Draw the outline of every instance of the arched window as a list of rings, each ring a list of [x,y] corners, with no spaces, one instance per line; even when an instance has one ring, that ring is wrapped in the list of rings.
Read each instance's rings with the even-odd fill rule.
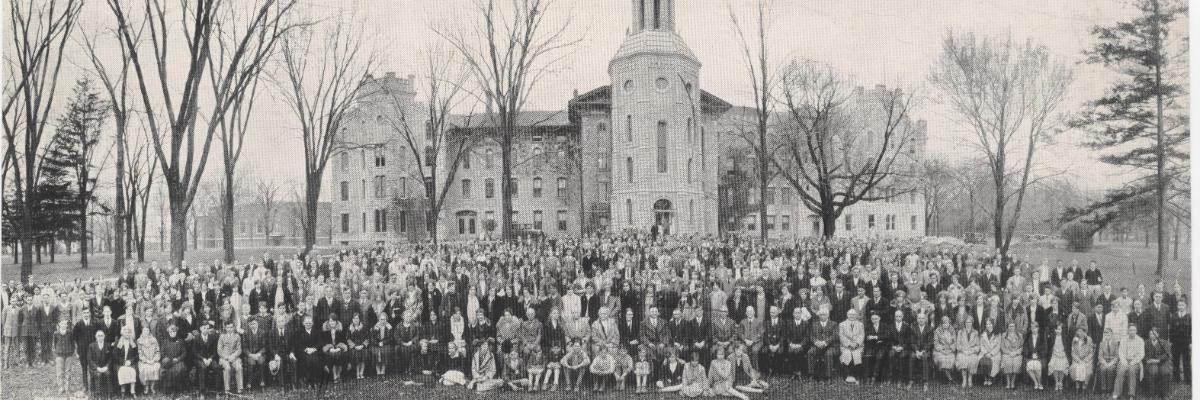
[[[657,170],[659,173],[663,173],[667,172],[667,121],[659,121],[657,125]]]
[[[700,132],[701,159],[702,170],[706,170],[706,134],[705,130],[702,125],[699,130]]]
[[[694,143],[694,138],[693,121],[691,118],[687,118],[686,134],[689,144]]]
[[[646,29],[646,0],[639,0],[639,29]]]
[[[692,182],[692,167],[693,163],[692,159],[689,158],[687,162],[686,171],[687,175],[686,182],[689,184],[693,183]]]
[[[654,0],[653,3],[654,8],[653,13],[653,26],[656,30],[661,28],[661,0]]]
[[[493,149],[488,148],[485,152],[485,166],[488,170],[489,169],[493,168]]]
[[[694,200],[689,200],[689,222],[693,222],[694,220],[694,210],[695,212],[694,204]]]
[[[540,198],[542,194],[542,178],[538,177],[533,178],[533,197]]]

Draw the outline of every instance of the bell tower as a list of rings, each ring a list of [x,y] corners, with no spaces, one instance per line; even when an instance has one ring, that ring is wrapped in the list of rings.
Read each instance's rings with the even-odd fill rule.
[[[633,13],[632,18],[633,23],[630,31],[632,35],[647,30],[658,30],[675,31],[675,21],[674,4],[675,0],[631,0]]]
[[[704,138],[704,116],[699,87],[701,63],[676,30],[675,0],[630,0],[632,7],[631,27],[620,48],[609,63],[611,106],[612,191],[610,199],[611,227],[618,231],[628,229],[647,230],[654,226],[668,234],[697,234],[716,233],[715,185],[707,181],[707,172],[715,163],[714,140]]]

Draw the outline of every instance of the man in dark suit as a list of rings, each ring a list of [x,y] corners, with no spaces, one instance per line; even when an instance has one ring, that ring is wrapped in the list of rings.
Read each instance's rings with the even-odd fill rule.
[[[590,282],[588,282],[585,288],[585,292],[580,300],[582,312],[588,317],[589,323],[595,322],[599,315],[599,310],[602,305],[602,303],[596,294],[596,287]]]
[[[112,361],[112,345],[103,330],[97,330],[94,335],[95,341],[87,347],[89,366],[88,370],[91,375],[89,379],[94,385],[92,394],[98,397],[102,397],[110,395],[112,391],[112,385],[115,381],[111,363]]]
[[[659,318],[659,308],[651,306],[645,319],[641,324],[639,340],[639,346],[643,346],[647,349],[652,362],[663,359],[667,353],[666,348],[671,342],[671,335],[666,322]]]
[[[911,388],[912,383],[919,380],[923,385],[923,389],[927,392],[932,362],[932,357],[934,338],[934,329],[931,325],[927,313],[917,313],[917,323],[911,329],[908,341],[910,356],[909,361],[910,369],[910,378],[909,387]]]
[[[1087,324],[1088,333],[1092,341],[1098,345],[1096,345],[1097,351],[1099,348],[1099,344],[1103,338],[1102,338],[1105,321],[1104,305],[1100,304],[1093,305],[1093,313],[1088,317]]]
[[[321,376],[321,362],[319,348],[321,344],[321,336],[319,331],[314,328],[313,316],[304,316],[302,324],[303,328],[294,333],[290,341],[292,347],[291,352],[296,358],[297,379],[308,385],[314,385]]]
[[[244,355],[245,360],[244,365],[246,381],[245,388],[249,389],[254,387],[256,383],[261,387],[265,387],[265,381],[263,372],[266,366],[267,354],[266,348],[267,334],[265,330],[261,327],[258,319],[252,317],[247,322],[248,328],[241,336],[241,349]]]
[[[887,352],[890,346],[891,340],[888,334],[887,326],[883,322],[882,316],[877,313],[871,312],[869,320],[864,327],[864,336],[863,361],[866,373],[865,377],[871,384],[884,375],[885,366],[887,362]]]
[[[119,322],[113,317],[111,307],[107,306],[102,306],[102,315],[99,321],[96,329],[105,331],[105,337],[109,344],[114,343],[119,333]]]
[[[769,310],[769,317],[764,323],[763,352],[760,358],[762,360],[761,364],[764,374],[772,374],[786,371],[785,346],[786,342],[784,321],[780,316],[781,311],[778,306],[772,305]]]
[[[276,383],[280,385],[290,385],[294,384],[295,372],[295,359],[290,342],[292,335],[292,328],[288,322],[287,313],[281,310],[275,314],[275,322],[269,329],[266,339],[266,357],[269,362],[274,361],[278,363],[278,370],[275,376]]]
[[[847,311],[852,307],[851,302],[851,297],[849,293],[845,288],[843,281],[839,280],[833,280],[834,288],[833,292],[829,297],[831,307],[830,312],[830,318],[833,322],[838,323],[845,319]]]
[[[905,313],[901,310],[896,310],[891,323],[887,325],[885,337],[889,339],[887,346],[887,366],[885,369],[883,379],[890,379],[899,385],[904,381],[903,376],[903,370],[908,363],[909,351],[911,347],[911,325],[905,319]]]
[[[688,350],[688,360],[691,356],[691,353],[696,352],[700,354],[701,362],[706,364],[711,360],[712,338],[711,322],[704,318],[702,307],[685,307],[685,318],[692,316],[687,322],[685,329],[687,340],[684,344]]]
[[[817,312],[818,316],[817,321],[811,323],[808,328],[809,346],[807,354],[807,367],[812,377],[819,380],[833,378],[833,369],[839,353],[838,342],[838,324],[830,319],[830,312],[828,308],[822,307]]]
[[[217,349],[218,335],[212,331],[213,329],[211,321],[206,321],[201,324],[199,333],[192,338],[191,346],[191,352],[194,357],[193,362],[194,379],[198,389],[202,394],[206,391],[210,382],[219,370]]]
[[[55,330],[60,319],[60,313],[58,308],[53,303],[53,298],[47,291],[42,294],[43,300],[41,304],[38,308],[38,332],[41,345],[40,354],[43,363],[49,364],[52,360],[51,356],[53,336]]]
[[[323,323],[328,320],[329,315],[332,313],[340,316],[345,314],[343,311],[343,304],[341,299],[334,297],[334,290],[331,286],[324,288],[324,296],[317,303],[313,312],[313,319],[321,321]]]
[[[810,322],[804,319],[805,308],[798,307],[793,310],[791,318],[786,320],[780,319],[780,323],[785,325],[780,329],[782,333],[781,344],[786,355],[782,361],[783,365],[781,369],[791,374],[794,379],[804,374],[815,377],[815,372],[811,368],[816,364],[808,362],[807,357],[812,346],[808,336],[809,332]]]
[[[97,330],[97,326],[92,320],[90,311],[86,308],[81,310],[79,319],[72,328],[72,337],[82,370],[82,382],[86,392],[91,390],[89,367],[89,350],[90,346],[95,340],[95,333]]]

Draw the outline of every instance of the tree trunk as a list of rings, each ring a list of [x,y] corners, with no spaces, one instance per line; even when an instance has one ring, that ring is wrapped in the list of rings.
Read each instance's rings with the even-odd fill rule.
[[[822,238],[829,239],[833,238],[836,231],[836,220],[837,216],[833,211],[832,207],[823,207],[821,214],[822,234]]]
[[[501,134],[501,188],[502,192],[501,227],[501,236],[502,240],[509,240],[513,239],[513,222],[512,217],[513,203],[511,186],[512,172],[512,138],[515,133],[514,130],[515,121],[512,120],[514,116],[510,116],[507,109],[500,109],[502,129]]]
[[[1157,258],[1156,275],[1161,276],[1167,259],[1165,212],[1167,192],[1166,159],[1164,137],[1164,96],[1162,88],[1162,63],[1155,60],[1154,73],[1154,81],[1156,109],[1156,197]],[[1154,44],[1156,56],[1165,59],[1161,46],[1161,28],[1158,24],[1160,20],[1160,5],[1158,1],[1152,1],[1155,18],[1155,37]]]
[[[32,219],[33,208],[29,202],[36,200],[30,191],[26,190],[23,197],[18,193],[18,200],[22,200],[20,206],[22,213],[20,237],[21,252],[21,272],[20,276],[22,284],[28,284],[29,278],[32,274],[33,269],[34,257],[33,218]],[[32,179],[26,179],[27,184],[26,188],[32,185]],[[32,165],[30,162],[25,165]],[[26,157],[28,162],[30,157]]]
[[[184,259],[187,249],[187,210],[179,206],[176,201],[172,201],[171,208],[170,260],[175,267],[180,267]]]
[[[57,249],[56,240],[52,239],[51,238],[48,245],[49,249],[48,249],[50,261],[51,265],[55,263],[56,249]]]
[[[227,168],[225,172],[225,189],[223,194],[222,209],[222,245],[224,253],[224,261],[227,263],[232,263],[234,259],[234,201],[234,178],[232,169]]]
[[[39,240],[36,246],[36,260],[37,264],[41,265],[43,263],[42,260],[42,256],[44,249],[44,242],[40,240]]]
[[[114,107],[114,117],[116,132],[116,141],[115,145],[117,154],[115,180],[115,214],[123,217],[126,213],[126,206],[124,197],[125,189],[125,165],[126,161],[125,146],[125,115]],[[122,273],[125,265],[125,249],[119,244],[114,259],[112,271],[118,274]],[[116,235],[120,237],[126,235],[127,226],[121,218],[117,218],[115,229]],[[86,258],[86,237],[81,242],[80,251]]]
[[[1180,231],[1180,222],[1177,217],[1174,222],[1174,230],[1173,239],[1174,243],[1173,254],[1172,260],[1179,260],[1179,247],[1180,239],[1179,241]]]
[[[316,242],[316,224],[318,209],[318,205],[321,182],[321,171],[314,171],[311,173],[306,174],[305,203],[304,234],[304,253],[306,257],[312,250]]]

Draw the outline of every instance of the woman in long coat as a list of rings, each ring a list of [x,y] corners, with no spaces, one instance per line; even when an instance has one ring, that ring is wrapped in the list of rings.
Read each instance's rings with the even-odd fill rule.
[[[734,366],[732,361],[726,358],[726,351],[725,347],[717,347],[715,357],[711,362],[709,372],[709,382],[713,396],[731,396],[743,400],[748,400],[748,396],[740,392],[734,388]]]
[[[164,382],[164,390],[170,391],[179,386],[181,378],[188,375],[187,364],[187,351],[186,344],[183,338],[178,335],[179,329],[175,323],[170,323],[167,328],[167,334],[160,345],[161,355],[160,364],[162,381]]]
[[[371,350],[372,361],[377,376],[381,376],[386,374],[387,366],[392,357],[392,345],[391,332],[392,328],[387,318],[379,318],[371,330],[369,342]]]
[[[371,358],[370,347],[371,332],[367,330],[363,323],[361,314],[356,312],[353,316],[348,330],[346,334],[346,343],[349,350],[350,361],[353,365],[356,379],[363,379],[366,363]]]
[[[996,323],[993,319],[989,319],[984,322],[984,328],[979,337],[979,373],[984,374],[985,386],[991,386],[994,378],[998,375],[1000,368],[1002,354],[1001,347],[1002,336],[996,331]]]
[[[160,378],[161,357],[159,343],[148,324],[142,327],[142,333],[137,340],[137,347],[139,350],[139,361],[138,366],[139,378],[141,382],[145,387],[145,394],[154,394],[157,382]]]
[[[1072,342],[1070,376],[1075,381],[1077,390],[1082,391],[1088,381],[1091,377],[1093,370],[1095,347],[1085,328],[1076,329],[1076,334]]]
[[[127,393],[132,396],[136,394],[135,390],[137,380],[138,350],[134,337],[133,329],[133,325],[125,325],[117,342],[113,350],[113,363],[117,368],[117,380],[122,393]]]
[[[941,318],[941,325],[935,329],[933,358],[935,366],[943,372],[947,380],[953,382],[951,371],[954,370],[957,334],[951,324],[950,316],[944,315]]]
[[[1015,389],[1015,385],[1016,379],[1022,368],[1023,356],[1023,349],[1024,337],[1023,332],[1016,328],[1017,325],[1015,321],[1009,320],[1007,328],[1003,335],[1000,346],[1001,352],[1000,365],[999,369],[1005,374],[1006,384],[1005,389]]]
[[[329,313],[329,319],[322,325],[321,340],[322,347],[321,352],[325,363],[324,367],[331,375],[334,383],[340,382],[343,369],[346,363],[347,357],[346,333],[336,313]]]
[[[693,398],[709,395],[711,391],[705,368],[700,363],[700,357],[699,352],[693,352],[691,356],[691,360],[684,366],[683,370],[681,388],[679,391],[683,396]]]
[[[971,324],[964,319],[960,324],[959,330],[957,331],[955,345],[957,353],[955,359],[955,368],[960,371],[962,378],[962,382],[961,386],[965,388],[973,386],[973,381],[972,377],[976,372],[980,356],[980,346],[979,335]]]

